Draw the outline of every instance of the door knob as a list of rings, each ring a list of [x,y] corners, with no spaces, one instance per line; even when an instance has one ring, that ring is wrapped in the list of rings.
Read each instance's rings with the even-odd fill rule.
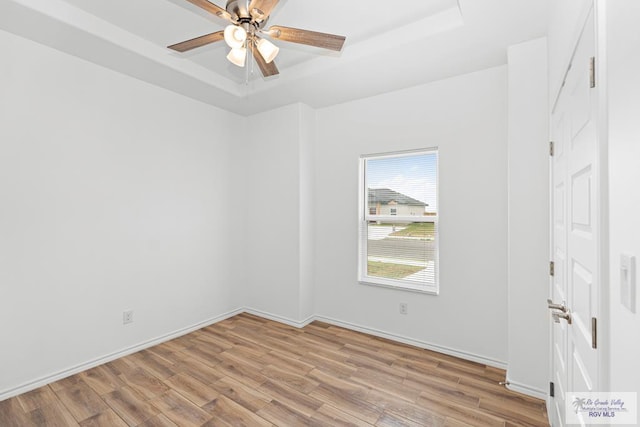
[[[552,317],[555,323],[560,323],[560,319],[564,319],[566,320],[568,324],[572,324],[572,318],[570,313],[560,312],[552,312]]]
[[[563,313],[567,313],[568,309],[567,308],[564,304],[564,301],[562,304],[552,303],[554,302],[550,299],[547,299],[548,307],[549,308],[555,310],[559,310],[563,312]]]

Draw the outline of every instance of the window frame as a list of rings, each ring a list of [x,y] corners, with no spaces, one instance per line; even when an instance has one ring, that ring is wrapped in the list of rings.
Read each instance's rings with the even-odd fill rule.
[[[440,238],[439,233],[439,151],[438,147],[431,147],[422,149],[372,154],[361,155],[359,159],[358,236],[358,283],[363,285],[383,287],[435,295],[439,295],[439,242]],[[425,215],[421,216],[411,215],[371,215],[368,206],[368,198],[366,176],[366,164],[369,159],[397,158],[421,155],[435,154],[436,158],[436,210],[435,215]],[[420,285],[400,279],[391,279],[367,275],[368,255],[367,251],[368,239],[368,224],[376,221],[394,223],[404,223],[417,222],[434,223],[435,230],[434,237],[434,249],[435,253],[434,266],[434,284]]]

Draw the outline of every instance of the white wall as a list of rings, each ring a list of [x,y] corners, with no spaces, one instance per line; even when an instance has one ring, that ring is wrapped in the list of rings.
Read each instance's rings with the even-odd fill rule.
[[[497,365],[503,366],[507,357],[507,69],[502,66],[421,86],[318,110],[318,139],[316,145],[316,290],[316,312],[323,317],[408,339]],[[439,146],[440,194],[440,292],[439,296],[357,284],[358,170],[359,155],[431,147]],[[400,315],[400,302],[408,303],[408,315]],[[337,205],[344,209],[332,209]]]
[[[638,189],[640,182],[640,125],[638,121],[640,114],[640,82],[637,77],[640,70],[640,34],[637,29],[640,18],[640,4],[634,0],[617,0],[613,2],[602,2],[606,8],[606,36],[609,109],[609,142],[610,258],[610,390],[615,391],[635,391],[640,393],[640,370],[637,365],[640,358],[640,299],[636,291],[636,312],[632,313],[620,303],[620,255],[625,254],[636,256],[636,268],[640,267],[640,199]]]
[[[313,144],[313,110],[299,103],[288,106],[248,117],[248,136],[237,151],[234,164],[241,165],[244,173],[242,182],[245,207],[242,211],[249,213],[238,220],[245,229],[245,244],[242,253],[246,271],[245,304],[247,308],[296,325],[312,314],[313,248],[313,212],[311,192],[313,187],[312,148]]]
[[[546,300],[548,296],[549,267],[549,179],[547,46],[546,37],[512,46],[508,49],[508,186],[508,208],[509,212],[508,238],[509,246],[508,255],[508,364],[507,377],[511,388],[544,398],[548,382],[549,367],[548,362],[549,340],[548,330],[549,316]]]
[[[182,329],[211,320],[235,308],[228,246],[235,226],[233,214],[228,208],[231,130],[243,124],[245,119],[0,31],[0,50],[4,53],[0,70],[0,328],[0,399],[23,386],[63,371]],[[122,311],[134,310],[134,324],[122,326]]]

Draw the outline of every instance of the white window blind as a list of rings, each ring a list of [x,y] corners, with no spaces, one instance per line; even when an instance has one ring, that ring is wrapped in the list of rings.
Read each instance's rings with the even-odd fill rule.
[[[438,154],[436,148],[422,151],[363,156],[361,160],[360,202],[359,279],[362,283],[397,287],[433,293],[438,293]]]

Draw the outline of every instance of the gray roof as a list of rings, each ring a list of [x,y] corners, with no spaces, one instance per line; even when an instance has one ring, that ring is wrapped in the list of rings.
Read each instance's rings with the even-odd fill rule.
[[[388,204],[394,200],[398,205],[421,206],[428,206],[428,204],[412,198],[401,193],[394,191],[390,189],[383,188],[379,189],[374,189],[368,188],[368,201],[369,205],[379,203],[384,205]]]

